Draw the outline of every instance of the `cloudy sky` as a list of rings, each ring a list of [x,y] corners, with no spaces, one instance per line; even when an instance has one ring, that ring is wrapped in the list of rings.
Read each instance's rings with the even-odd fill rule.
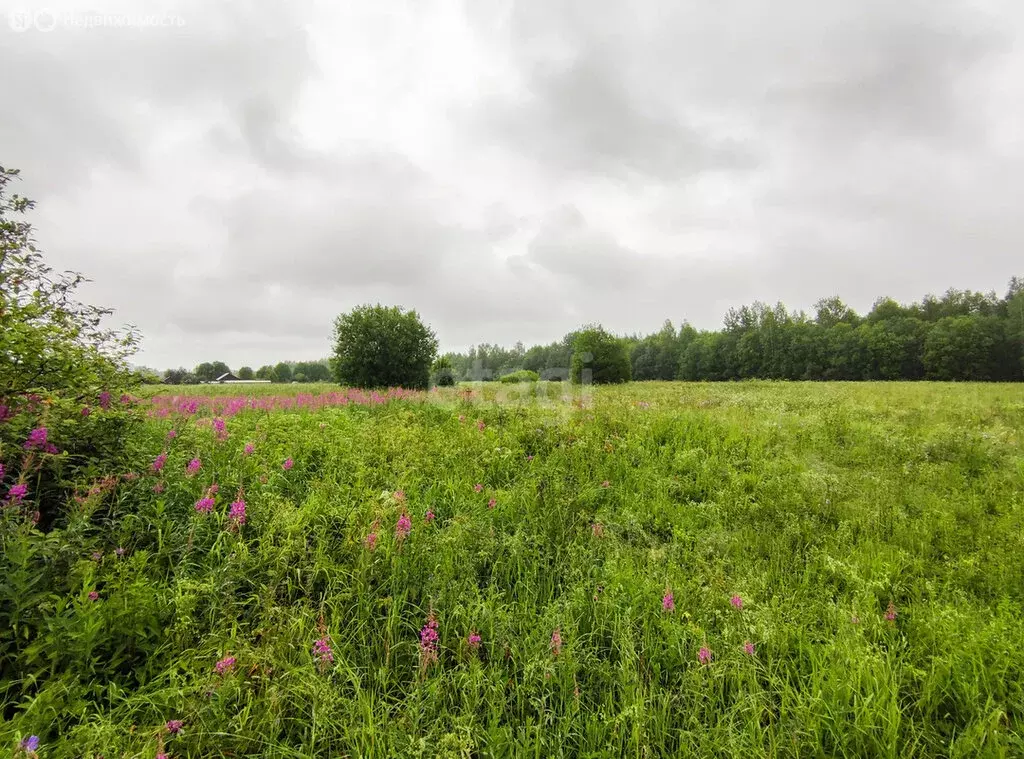
[[[808,309],[821,296],[837,294],[862,311],[880,294],[910,301],[951,286],[1003,293],[1009,276],[1024,274],[1024,7],[1020,0],[720,0],[716,2],[559,0],[256,0],[252,3],[95,0],[94,4],[0,0],[0,71],[3,75],[0,165],[22,168],[21,192],[37,199],[37,239],[54,265],[82,270],[94,280],[84,295],[144,331],[140,363],[160,367],[223,359],[233,366],[325,356],[334,315],[364,302],[414,306],[436,330],[443,348],[461,349],[477,342],[550,342],[583,322],[600,322],[615,332],[655,331],[665,318],[716,328],[727,308],[758,299]]]

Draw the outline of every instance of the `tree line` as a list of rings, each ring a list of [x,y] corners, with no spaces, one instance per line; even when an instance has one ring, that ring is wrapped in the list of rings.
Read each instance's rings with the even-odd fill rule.
[[[632,380],[722,381],[743,379],[852,380],[1024,381],[1024,278],[1013,277],[1004,298],[994,294],[951,289],[940,297],[928,295],[919,302],[903,305],[890,298],[879,298],[865,316],[857,313],[836,296],[817,301],[813,314],[788,310],[781,302],[772,306],[759,302],[729,310],[720,330],[697,330],[685,322],[678,329],[668,320],[655,334],[618,337],[628,354]],[[441,358],[457,380],[492,380],[525,369],[547,379],[566,379],[580,332],[571,332],[558,342],[526,348],[521,342],[510,348],[487,343],[478,344],[465,353],[449,353]]]
[[[327,382],[333,379],[327,358],[315,361],[280,362],[275,365],[264,365],[255,370],[249,366],[241,366],[236,373],[225,362],[217,361],[200,363],[191,371],[183,367],[165,370],[157,379],[167,384],[196,384],[213,381],[227,373],[231,373],[243,380],[259,379],[274,382]],[[152,378],[155,374],[150,369],[143,372]]]

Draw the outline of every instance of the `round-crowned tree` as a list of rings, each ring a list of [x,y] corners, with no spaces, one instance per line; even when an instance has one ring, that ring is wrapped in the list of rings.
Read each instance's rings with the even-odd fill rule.
[[[623,341],[597,326],[583,329],[574,335],[571,365],[571,380],[575,383],[606,384],[628,382],[631,378],[631,366],[629,353]]]
[[[345,385],[367,388],[398,387],[424,389],[429,386],[431,365],[436,355],[438,344],[434,332],[424,325],[416,311],[379,305],[362,305],[335,319],[335,346],[331,364],[336,381]]]

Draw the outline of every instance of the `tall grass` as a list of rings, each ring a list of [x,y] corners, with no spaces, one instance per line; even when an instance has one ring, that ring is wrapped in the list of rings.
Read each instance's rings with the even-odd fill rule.
[[[487,387],[470,397],[460,388],[379,404],[286,411],[244,410],[225,420],[226,438],[202,415],[152,419],[139,446],[139,477],[77,505],[64,531],[43,537],[25,525],[5,544],[6,594],[21,599],[24,636],[6,648],[18,676],[4,684],[1,746],[38,733],[42,756],[154,756],[160,745],[172,757],[333,757],[1024,756],[1024,537],[1024,387],[920,384],[648,384],[605,389],[568,403],[542,388]],[[434,617],[439,635],[436,660],[421,645],[421,630]],[[212,514],[193,508],[213,482],[220,487]],[[233,529],[227,508],[239,498],[246,502],[246,523]],[[312,644],[326,636],[334,662],[318,663]],[[407,537],[395,532],[403,512],[412,522]],[[229,655],[236,665],[220,676],[214,665]],[[164,470],[153,473],[150,462],[166,450]],[[175,736],[163,726],[173,718],[185,723]],[[193,457],[202,462],[194,477],[184,473]],[[675,610],[662,608],[670,589]]]

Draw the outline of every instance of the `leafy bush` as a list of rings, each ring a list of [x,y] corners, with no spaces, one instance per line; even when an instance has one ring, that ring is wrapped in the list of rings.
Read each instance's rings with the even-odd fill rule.
[[[539,376],[536,372],[528,370],[520,370],[500,377],[500,382],[505,383],[539,382]]]
[[[378,305],[363,305],[348,313],[340,315],[335,322],[335,350],[331,365],[338,383],[362,388],[402,387],[412,389],[426,389],[429,384],[431,365],[436,355],[437,341],[434,332],[424,325],[416,311]]]
[[[448,355],[437,358],[432,367],[433,383],[439,386],[447,387],[456,385],[455,374],[450,357]]]
[[[627,382],[631,379],[631,366],[629,354],[622,340],[608,333],[598,326],[584,329],[577,333],[574,340],[571,367],[571,379],[573,383],[609,384]]]

